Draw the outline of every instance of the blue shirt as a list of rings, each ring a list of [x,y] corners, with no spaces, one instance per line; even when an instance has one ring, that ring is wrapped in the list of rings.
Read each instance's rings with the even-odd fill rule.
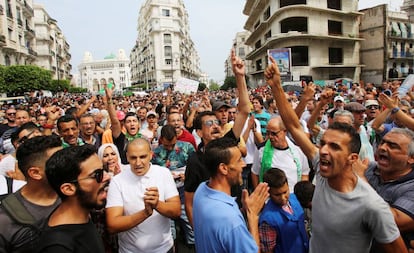
[[[258,252],[258,246],[248,230],[244,219],[234,198],[223,192],[215,190],[209,187],[206,182],[202,182],[196,191],[194,196],[193,211],[193,217],[196,251],[199,253],[206,253],[241,252],[245,253],[254,252]]]

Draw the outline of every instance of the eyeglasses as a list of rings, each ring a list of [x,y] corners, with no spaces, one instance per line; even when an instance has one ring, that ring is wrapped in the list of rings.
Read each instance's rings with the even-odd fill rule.
[[[210,127],[214,125],[214,124],[216,125],[220,125],[220,121],[216,119],[217,120],[206,120],[204,123],[205,126]]]
[[[14,113],[7,113],[8,116],[15,115],[16,115],[16,112],[12,112]]]
[[[266,131],[266,135],[274,137],[277,137],[280,132],[285,131],[285,129],[281,129],[283,130],[276,131],[276,132],[268,130]]]
[[[379,106],[373,105],[369,106],[368,106],[365,108],[372,110],[380,109],[379,108]]]
[[[22,137],[23,138],[18,139],[18,143],[21,144],[22,144],[29,139],[30,139],[31,136],[35,133],[36,129],[29,132],[29,133]]]
[[[104,168],[99,168],[101,169],[96,169],[92,174],[85,178],[73,180],[69,182],[72,183],[78,182],[82,180],[89,179],[95,179],[97,183],[101,183],[103,180],[103,178],[105,170]]]

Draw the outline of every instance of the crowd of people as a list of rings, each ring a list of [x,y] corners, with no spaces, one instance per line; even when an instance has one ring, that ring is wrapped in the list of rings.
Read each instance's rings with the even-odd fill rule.
[[[178,252],[177,241],[180,235],[189,252],[290,252],[294,253],[347,252],[414,252],[414,108],[414,93],[399,94],[400,80],[384,81],[380,86],[364,82],[323,87],[310,83],[304,85],[302,92],[287,92],[283,89],[278,68],[273,59],[264,71],[267,86],[251,89],[246,86],[244,62],[232,53],[232,66],[238,88],[228,91],[205,91],[189,94],[181,94],[171,90],[155,91],[146,96],[115,96],[113,88],[105,87],[105,94],[95,96],[66,94],[58,97],[34,97],[26,104],[3,104],[0,113],[4,122],[0,125],[0,200],[0,252],[124,252],[167,253]]]

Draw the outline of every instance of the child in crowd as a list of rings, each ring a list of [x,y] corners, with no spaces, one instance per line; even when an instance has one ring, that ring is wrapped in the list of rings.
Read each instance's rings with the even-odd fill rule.
[[[303,253],[308,252],[309,244],[309,239],[305,229],[304,212],[295,194],[290,194],[287,179],[285,173],[281,170],[277,168],[272,168],[265,173],[263,180],[267,183],[270,188],[269,192],[270,196],[270,199],[265,206],[260,216],[259,222],[260,244],[262,252],[297,253]]]

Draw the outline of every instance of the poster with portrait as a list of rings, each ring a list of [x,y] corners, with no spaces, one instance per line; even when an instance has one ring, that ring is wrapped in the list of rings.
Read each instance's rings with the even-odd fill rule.
[[[269,49],[268,52],[268,56],[272,56],[279,68],[279,70],[282,76],[285,75],[290,75],[291,71],[291,49],[289,48],[276,48],[274,49]]]

